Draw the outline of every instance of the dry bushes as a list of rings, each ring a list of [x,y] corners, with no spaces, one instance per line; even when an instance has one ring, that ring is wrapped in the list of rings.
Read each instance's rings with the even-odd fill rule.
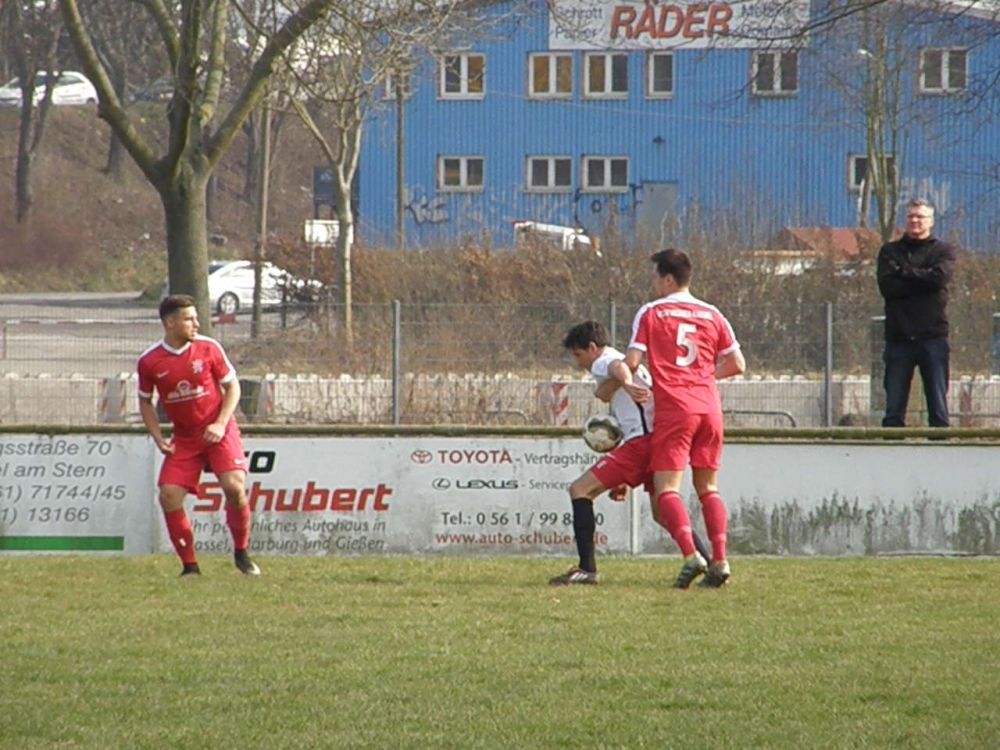
[[[568,371],[568,362],[559,344],[567,326],[589,317],[609,323],[611,301],[617,306],[616,342],[621,346],[628,340],[633,313],[652,294],[650,251],[628,247],[603,247],[601,255],[536,246],[516,251],[494,251],[473,247],[397,253],[391,250],[358,249],[354,255],[353,337],[343,335],[342,307],[333,303],[314,315],[308,330],[284,331],[247,359],[259,362],[273,352],[292,368],[310,372],[389,373],[392,359],[392,300],[401,301],[401,359],[404,373]],[[800,275],[777,275],[769,263],[716,246],[689,247],[695,266],[692,292],[720,307],[731,321],[756,374],[820,376],[831,354],[836,373],[869,374],[881,348],[878,317],[883,309],[871,265],[848,269],[822,263]],[[953,359],[956,374],[989,374],[994,366],[993,317],[1000,259],[962,252],[952,291]],[[332,285],[338,282],[330,250],[309,264],[306,250],[290,244],[271,254],[277,263],[304,275],[310,270]]]

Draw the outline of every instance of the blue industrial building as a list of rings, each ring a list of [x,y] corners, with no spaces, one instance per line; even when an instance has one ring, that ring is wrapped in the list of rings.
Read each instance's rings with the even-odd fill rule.
[[[996,76],[1000,66],[1000,24],[971,7],[954,14],[929,16],[922,6],[900,3],[826,27],[827,6],[807,2],[681,2],[565,0],[556,19],[541,5],[532,13],[516,14],[470,45],[421,62],[409,79],[407,95],[396,107],[390,94],[367,123],[359,172],[359,233],[367,243],[393,246],[400,214],[407,248],[426,248],[485,238],[496,248],[514,244],[513,221],[528,220],[582,228],[593,237],[614,234],[660,243],[702,235],[724,238],[735,247],[759,247],[784,227],[858,227],[869,154],[885,153],[885,168],[898,176],[897,224],[907,199],[928,198],[938,210],[937,233],[978,251],[1000,248],[1000,124]],[[781,26],[815,25],[808,37],[775,40]],[[866,145],[866,128],[880,129],[881,150]],[[499,17],[515,7],[501,2],[491,7]],[[867,212],[867,226],[878,226],[873,205]],[[403,138],[397,138],[397,118],[401,113]],[[395,165],[404,164],[401,184]]]

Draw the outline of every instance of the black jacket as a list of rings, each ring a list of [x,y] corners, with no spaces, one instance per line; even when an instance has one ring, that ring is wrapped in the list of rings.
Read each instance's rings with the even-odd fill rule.
[[[949,323],[946,313],[948,298],[948,286],[953,276],[956,257],[955,249],[949,244],[933,237],[918,241],[905,235],[897,241],[886,243],[880,250],[877,263],[877,277],[879,289],[885,301],[885,337],[887,341],[901,341],[946,338],[949,333]]]

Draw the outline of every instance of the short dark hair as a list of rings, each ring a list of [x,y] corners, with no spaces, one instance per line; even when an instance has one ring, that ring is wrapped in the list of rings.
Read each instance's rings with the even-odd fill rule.
[[[930,218],[934,218],[935,211],[933,206],[928,201],[918,198],[916,198],[909,201],[906,206],[906,213],[909,213],[910,209],[917,208],[921,208],[926,210]]]
[[[159,307],[159,316],[162,321],[173,315],[179,310],[184,308],[196,306],[193,296],[182,294],[177,294],[168,296],[161,301]]]
[[[690,282],[692,274],[692,264],[690,258],[685,252],[672,248],[667,248],[654,253],[650,258],[656,265],[656,271],[661,278],[671,274],[679,287],[686,287]]]
[[[600,323],[590,319],[572,327],[564,338],[563,345],[567,350],[577,349],[582,350],[588,349],[591,342],[599,347],[607,347],[610,343],[610,338],[607,329]]]

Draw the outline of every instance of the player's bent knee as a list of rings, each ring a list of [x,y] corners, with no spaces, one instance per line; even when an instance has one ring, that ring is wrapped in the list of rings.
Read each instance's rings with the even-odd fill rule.
[[[586,499],[593,500],[604,491],[604,487],[592,477],[586,475],[572,482],[568,490],[570,499]]]
[[[225,496],[228,505],[237,507],[243,505],[246,501],[246,497],[244,480],[244,476],[242,472],[227,472],[219,477],[220,485]]]
[[[184,500],[187,494],[187,490],[182,487],[170,485],[166,485],[160,488],[159,495],[159,502],[163,511],[168,513],[183,509]]]

